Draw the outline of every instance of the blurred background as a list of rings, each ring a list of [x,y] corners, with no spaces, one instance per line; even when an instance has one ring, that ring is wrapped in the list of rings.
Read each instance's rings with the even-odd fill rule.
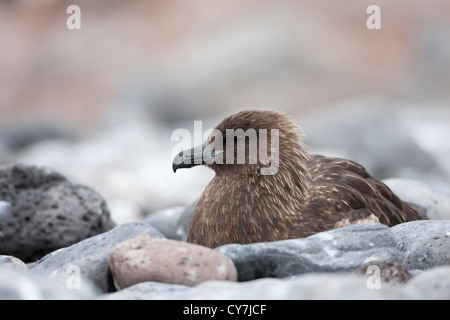
[[[243,109],[271,109],[286,112],[296,120],[308,137],[305,141],[311,148],[309,152],[349,158],[363,164],[371,174],[381,179],[399,177],[419,180],[450,193],[450,1],[443,0],[395,2],[379,0],[318,1],[282,0],[230,0],[226,1],[190,0],[69,1],[65,0],[0,0],[0,165],[18,162],[49,166],[75,182],[87,185],[101,193],[107,201],[114,220],[119,223],[136,219],[163,208],[188,204],[197,199],[214,173],[206,168],[198,167],[173,173],[171,167],[172,157],[179,142],[170,140],[172,131],[177,128],[193,129],[193,120],[203,120],[203,130],[213,127],[225,116]],[[373,3],[381,8],[381,30],[370,30],[366,27],[367,7]],[[81,30],[69,30],[66,26],[68,5],[77,4],[81,10]]]

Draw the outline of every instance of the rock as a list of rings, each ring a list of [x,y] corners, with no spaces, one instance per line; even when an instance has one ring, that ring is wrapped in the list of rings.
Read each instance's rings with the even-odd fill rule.
[[[360,300],[365,299],[417,299],[421,296],[415,291],[410,292],[402,287],[384,284],[378,289],[370,289],[367,284],[367,277],[343,273],[309,273],[297,276],[294,278],[276,279],[270,278],[258,279],[245,282],[234,282],[210,281],[202,283],[194,287],[183,290],[178,290],[174,287],[172,291],[166,290],[159,293],[151,291],[148,297],[160,299],[195,300],[222,300],[226,299],[237,300],[284,300],[315,299],[319,300],[328,299],[356,299]]]
[[[404,201],[408,202],[423,209],[425,213],[425,218],[436,220],[450,219],[450,195],[432,188],[421,182],[407,179],[385,179],[383,182]]]
[[[109,231],[86,239],[69,247],[58,250],[47,255],[40,260],[39,263],[30,270],[31,273],[38,273],[55,278],[60,278],[65,282],[71,275],[71,270],[80,271],[81,281],[82,285],[84,281],[91,282],[97,286],[104,292],[115,291],[111,275],[108,266],[108,258],[110,253],[114,246],[123,241],[141,235],[146,234],[154,238],[163,238],[164,236],[150,225],[142,222],[131,222],[116,227]]]
[[[114,293],[104,294],[100,299],[111,300],[138,300],[159,299],[163,295],[169,295],[171,296],[179,293],[184,290],[188,289],[189,287],[184,285],[172,284],[157,282],[152,282],[149,281],[145,282],[141,282],[123,289]]]
[[[27,265],[24,262],[17,258],[12,256],[0,255],[0,267],[2,268],[6,268],[18,271],[26,272],[29,270]]]
[[[394,262],[374,262],[361,266],[353,271],[354,274],[370,275],[379,276],[381,281],[392,284],[406,283],[412,276],[408,269],[400,263]]]
[[[113,275],[115,285],[118,290],[140,282],[149,281],[177,284],[192,286],[205,281],[212,280],[237,281],[237,271],[232,261],[224,255],[212,249],[197,245],[168,239],[153,239],[147,235],[143,235],[123,242],[114,247],[110,254],[109,261],[110,268]]]
[[[13,255],[26,262],[35,260],[59,248],[68,246],[84,239],[111,229],[114,225],[110,218],[108,209],[102,197],[90,188],[69,182],[66,178],[49,168],[16,164],[0,167],[0,199],[9,203],[11,207],[10,214],[3,208],[0,218],[0,254]]]
[[[180,218],[185,211],[185,207],[172,207],[151,214],[147,217],[142,220],[142,221],[150,224],[162,233],[166,238],[176,240],[183,240],[183,235],[177,233],[176,227]]]
[[[5,165],[13,162],[14,157],[10,149],[0,140],[0,165]]]
[[[180,238],[180,240],[185,241],[187,240],[187,236],[192,219],[199,199],[197,199],[187,206],[185,210],[182,215],[178,221],[176,228],[176,233]]]
[[[381,282],[379,287],[370,287],[370,275],[357,275],[346,273],[308,273],[292,277],[281,279],[268,278],[239,282],[208,281],[193,287],[188,287],[179,285],[150,282],[143,282],[111,294],[104,295],[99,298],[104,299],[186,299],[190,300],[197,299],[201,300],[206,299],[220,300],[225,299],[265,300],[272,299],[282,300],[289,299],[355,299],[359,300],[368,299],[450,299],[450,266],[442,266],[427,270],[412,278],[405,284],[400,283],[393,285],[386,282]]]
[[[385,261],[403,262],[403,255],[396,247],[395,239],[391,230],[383,224],[368,223],[354,225],[319,233],[306,238],[279,241],[248,244],[244,245],[236,244],[230,244],[219,247],[216,250],[230,257],[236,265],[239,281],[246,281],[266,277],[275,277],[280,278],[310,272],[323,272],[351,271],[365,263]]]
[[[0,267],[0,300],[49,300],[90,299],[98,298],[99,292],[95,287],[88,283],[78,288],[71,288],[65,284],[39,275],[13,270],[9,268]]]
[[[450,266],[440,266],[425,271],[412,278],[408,283],[407,286],[408,289],[415,290],[422,293],[424,299],[433,299],[450,300]]]
[[[15,152],[39,141],[52,139],[59,139],[71,141],[75,141],[77,135],[73,132],[69,130],[67,126],[63,126],[62,124],[58,124],[53,121],[38,121],[32,123],[11,127],[2,131],[1,134],[3,140],[6,146],[11,150]]]
[[[11,210],[11,205],[9,202],[3,201],[0,200],[0,227],[5,224],[6,224],[6,221],[10,220],[12,216],[11,214],[12,208]],[[4,235],[0,228],[0,239],[4,237]]]
[[[442,265],[450,264],[450,220],[422,220],[420,221],[413,221],[400,224],[392,227],[391,229],[395,237],[397,244],[397,248],[404,253],[404,260],[402,263],[409,269],[418,269],[423,270]]]

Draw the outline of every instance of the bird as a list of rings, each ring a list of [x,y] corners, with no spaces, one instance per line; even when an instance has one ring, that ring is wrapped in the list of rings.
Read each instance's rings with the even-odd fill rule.
[[[183,168],[191,168],[198,165],[204,165],[215,171],[215,175],[206,187],[199,199],[188,231],[187,242],[213,248],[232,243],[245,244],[307,237],[320,232],[359,223],[376,222],[391,226],[405,222],[423,219],[413,207],[399,199],[383,182],[371,176],[362,165],[347,159],[308,154],[308,147],[302,140],[305,136],[293,120],[285,113],[267,110],[244,110],[227,117],[214,128],[204,144],[181,152],[174,157],[172,164],[173,171]]]

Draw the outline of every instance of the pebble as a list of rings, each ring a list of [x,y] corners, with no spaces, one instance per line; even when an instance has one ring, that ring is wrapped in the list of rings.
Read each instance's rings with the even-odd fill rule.
[[[177,206],[158,211],[151,214],[142,220],[150,224],[160,231],[166,238],[176,240],[183,240],[183,234],[178,233],[176,228],[179,221],[186,209],[181,206]]]
[[[115,246],[110,254],[109,261],[109,265],[113,275],[115,285],[118,290],[140,282],[149,281],[177,284],[192,286],[210,280],[237,281],[237,271],[232,261],[224,255],[212,249],[201,246],[168,239],[153,239],[147,235],[144,235],[139,237],[125,241]]]
[[[0,197],[2,205],[0,205],[0,254],[16,256],[26,262],[34,261],[57,249],[71,245],[91,236],[110,230],[115,225],[110,218],[106,203],[100,195],[90,188],[69,182],[65,177],[49,168],[18,164],[0,167]]]

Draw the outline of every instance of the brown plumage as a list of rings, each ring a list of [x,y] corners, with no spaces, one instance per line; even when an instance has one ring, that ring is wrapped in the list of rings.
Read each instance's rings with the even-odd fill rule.
[[[306,147],[301,140],[302,136],[293,122],[285,115],[277,112],[252,110],[240,112],[223,120],[216,128],[223,138],[212,134],[204,146],[180,153],[173,161],[173,169],[188,168],[198,164],[204,164],[214,170],[216,174],[204,191],[197,205],[188,234],[188,241],[209,247],[215,247],[229,243],[248,243],[306,237],[315,233],[359,222],[378,222],[391,226],[407,221],[423,219],[414,209],[402,201],[382,182],[370,176],[362,166],[349,160],[306,154]],[[257,130],[258,146],[267,141],[268,154],[274,157],[270,164],[258,155],[256,165],[249,161],[249,138],[239,139],[246,142],[245,164],[237,164],[237,149],[239,138],[235,139],[233,164],[226,163],[220,164],[206,161],[206,153],[216,159],[227,156],[226,142],[230,137],[225,129],[241,129],[245,132],[251,128]],[[270,132],[265,140],[259,129],[279,130],[279,147],[272,143]],[[272,166],[278,169],[274,175],[263,175],[260,170]]]

